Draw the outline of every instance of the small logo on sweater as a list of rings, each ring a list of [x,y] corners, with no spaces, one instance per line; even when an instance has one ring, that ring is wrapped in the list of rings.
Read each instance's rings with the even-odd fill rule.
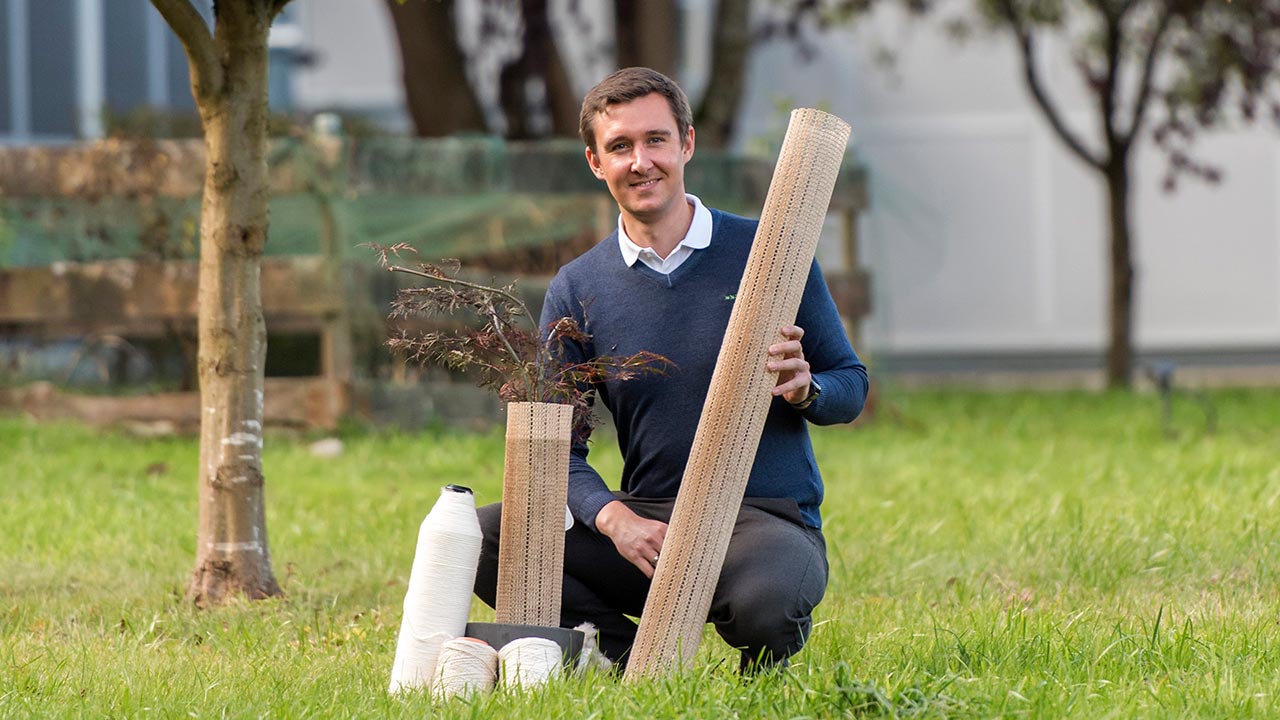
[[[735,300],[736,296],[736,294],[727,294],[723,297],[725,301],[731,301]]]

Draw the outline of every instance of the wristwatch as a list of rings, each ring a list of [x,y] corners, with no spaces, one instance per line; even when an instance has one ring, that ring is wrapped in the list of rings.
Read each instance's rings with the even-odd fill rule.
[[[814,403],[823,390],[815,379],[811,378],[809,393],[802,401],[791,403],[792,407],[797,410],[804,410]]]

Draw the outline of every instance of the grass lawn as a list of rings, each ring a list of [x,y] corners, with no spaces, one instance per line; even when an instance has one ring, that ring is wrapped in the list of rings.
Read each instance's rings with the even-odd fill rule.
[[[784,674],[744,681],[724,644],[709,633],[694,668],[674,679],[626,686],[606,677],[566,681],[526,694],[504,693],[438,705],[423,696],[387,697],[387,685],[417,527],[445,483],[467,483],[484,503],[500,498],[502,433],[347,434],[340,459],[310,457],[305,439],[269,435],[265,455],[270,546],[285,598],[201,612],[181,600],[194,555],[196,442],[192,439],[142,440],[65,425],[37,426],[20,419],[0,419],[0,717],[475,717],[548,718],[741,717],[1280,717],[1280,578],[1276,571],[1280,490],[1280,391],[1217,392],[1218,432],[1209,435],[1194,404],[1177,406],[1175,439],[1163,435],[1154,396],[1117,394],[900,393],[875,423],[817,430],[814,440],[829,490],[824,512],[833,576],[810,645]],[[620,466],[610,440],[601,439],[592,455],[608,479]],[[472,619],[492,618],[477,605]]]

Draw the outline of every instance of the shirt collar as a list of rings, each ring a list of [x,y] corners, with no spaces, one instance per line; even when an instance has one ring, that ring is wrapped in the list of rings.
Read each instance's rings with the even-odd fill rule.
[[[685,198],[694,208],[693,218],[686,235],[671,252],[675,253],[680,247],[687,247],[691,250],[703,249],[709,246],[712,233],[712,218],[710,212],[695,195],[686,193]],[[622,215],[618,215],[617,232],[620,250],[626,265],[631,267],[638,260],[641,252],[647,249],[636,244],[629,238],[623,226]]]

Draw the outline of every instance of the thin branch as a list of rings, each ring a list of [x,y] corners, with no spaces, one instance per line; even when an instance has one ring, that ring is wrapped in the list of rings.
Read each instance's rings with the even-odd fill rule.
[[[489,315],[492,322],[494,332],[499,338],[503,345],[518,367],[523,363],[523,359],[519,354],[512,346],[506,336],[502,331],[502,323],[497,314],[491,309],[489,309]]]
[[[1139,133],[1146,117],[1146,112],[1154,87],[1154,73],[1157,60],[1161,54],[1164,37],[1171,24],[1173,13],[1165,9],[1161,16],[1144,60],[1139,87],[1139,93],[1135,103],[1128,131],[1124,134],[1126,141],[1132,141]]]
[[[220,93],[223,82],[222,66],[218,59],[212,35],[203,18],[189,0],[151,0],[152,4],[179,38],[186,52],[191,69],[193,94],[199,99]]]
[[[1017,11],[1010,0],[1001,0],[995,4],[998,10],[1017,37],[1019,49],[1022,55],[1025,80],[1034,100],[1054,130],[1069,148],[1073,152],[1084,162],[1100,171],[1104,170],[1105,164],[1090,152],[1079,138],[1067,127],[1062,118],[1061,113],[1044,88],[1036,65],[1034,38],[1033,32],[1027,27],[1027,21],[1019,16]]]
[[[386,269],[391,272],[400,272],[442,282],[485,292],[493,292],[502,296],[519,308],[526,319],[536,332],[537,329],[536,322],[532,318],[527,307],[519,298],[500,288],[494,288],[443,275],[437,275],[397,265],[387,265]]]

